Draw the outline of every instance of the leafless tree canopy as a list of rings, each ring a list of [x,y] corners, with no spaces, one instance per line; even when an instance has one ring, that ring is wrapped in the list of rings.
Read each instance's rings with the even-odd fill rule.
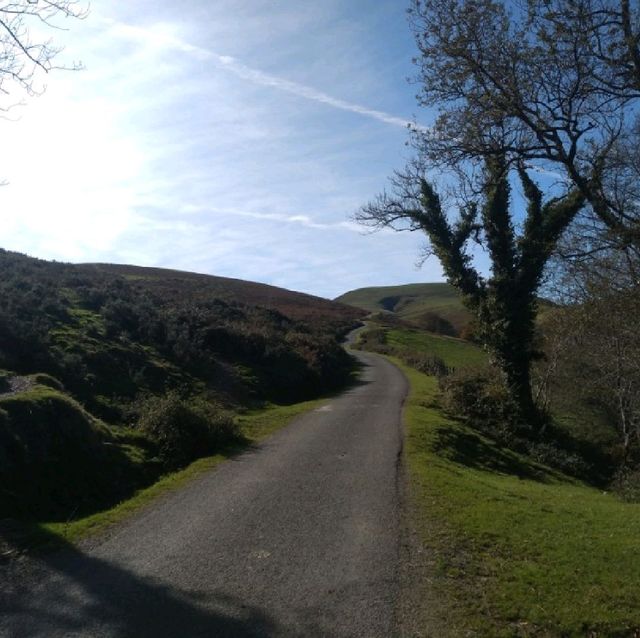
[[[523,0],[506,3],[486,0],[412,0],[411,19],[420,53],[417,59],[420,104],[440,110],[433,129],[414,131],[414,143],[419,153],[433,165],[452,167],[505,150],[510,162],[524,161],[555,174],[578,187],[600,219],[624,241],[640,244],[640,216],[638,208],[638,144],[640,138],[636,112],[640,91],[640,65],[638,7],[628,0]]]
[[[77,64],[67,67],[56,65],[56,57],[62,49],[55,45],[52,39],[42,38],[42,30],[65,29],[65,19],[74,18],[83,18],[87,11],[86,5],[78,0],[17,0],[10,2],[0,2],[0,110],[6,111],[20,102],[24,95],[39,93],[43,87],[37,81],[38,72],[46,73],[55,68],[77,68]]]

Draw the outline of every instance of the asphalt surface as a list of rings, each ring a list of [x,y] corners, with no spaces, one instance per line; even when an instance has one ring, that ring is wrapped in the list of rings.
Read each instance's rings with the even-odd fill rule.
[[[92,547],[70,549],[27,561],[16,561],[0,568],[0,635],[13,637],[102,636],[134,637],[309,636],[394,636],[399,573],[400,516],[398,463],[402,444],[401,409],[408,385],[399,370],[378,355],[357,353],[364,366],[359,384],[315,411],[301,417],[259,446],[229,461],[139,513]]]

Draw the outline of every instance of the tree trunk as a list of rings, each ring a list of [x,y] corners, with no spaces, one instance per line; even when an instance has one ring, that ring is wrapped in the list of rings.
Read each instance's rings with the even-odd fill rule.
[[[539,415],[532,394],[530,369],[531,361],[530,357],[524,358],[521,353],[515,360],[509,361],[503,361],[501,366],[505,375],[505,379],[508,390],[517,408],[518,413],[517,415],[522,424],[532,426],[537,422]]]

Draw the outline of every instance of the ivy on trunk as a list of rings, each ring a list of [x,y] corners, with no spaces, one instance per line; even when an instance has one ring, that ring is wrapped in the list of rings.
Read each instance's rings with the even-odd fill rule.
[[[575,190],[563,196],[543,202],[543,195],[522,164],[516,168],[527,203],[521,230],[516,232],[510,210],[511,203],[508,165],[501,153],[487,160],[482,185],[481,202],[466,203],[456,222],[451,224],[443,208],[440,196],[425,177],[414,172],[397,173],[393,181],[395,193],[384,193],[357,214],[357,220],[370,225],[419,230],[427,235],[432,251],[439,259],[449,283],[460,290],[464,302],[476,318],[481,341],[502,373],[506,385],[519,413],[518,417],[521,423],[535,423],[537,413],[532,396],[530,377],[531,362],[535,356],[534,335],[538,291],[545,266],[561,235],[584,204],[584,196]],[[485,278],[473,265],[468,246],[472,239],[482,244],[487,251],[491,261],[491,274]]]

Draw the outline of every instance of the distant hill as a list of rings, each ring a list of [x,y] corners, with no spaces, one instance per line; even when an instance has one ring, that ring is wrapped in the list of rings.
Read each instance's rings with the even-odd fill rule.
[[[470,315],[462,304],[460,296],[457,290],[447,283],[420,283],[394,286],[361,288],[346,293],[338,297],[335,301],[363,309],[372,312],[386,312],[391,313],[409,322],[429,328],[433,320],[433,315],[440,317],[451,325],[456,334],[470,321]]]

